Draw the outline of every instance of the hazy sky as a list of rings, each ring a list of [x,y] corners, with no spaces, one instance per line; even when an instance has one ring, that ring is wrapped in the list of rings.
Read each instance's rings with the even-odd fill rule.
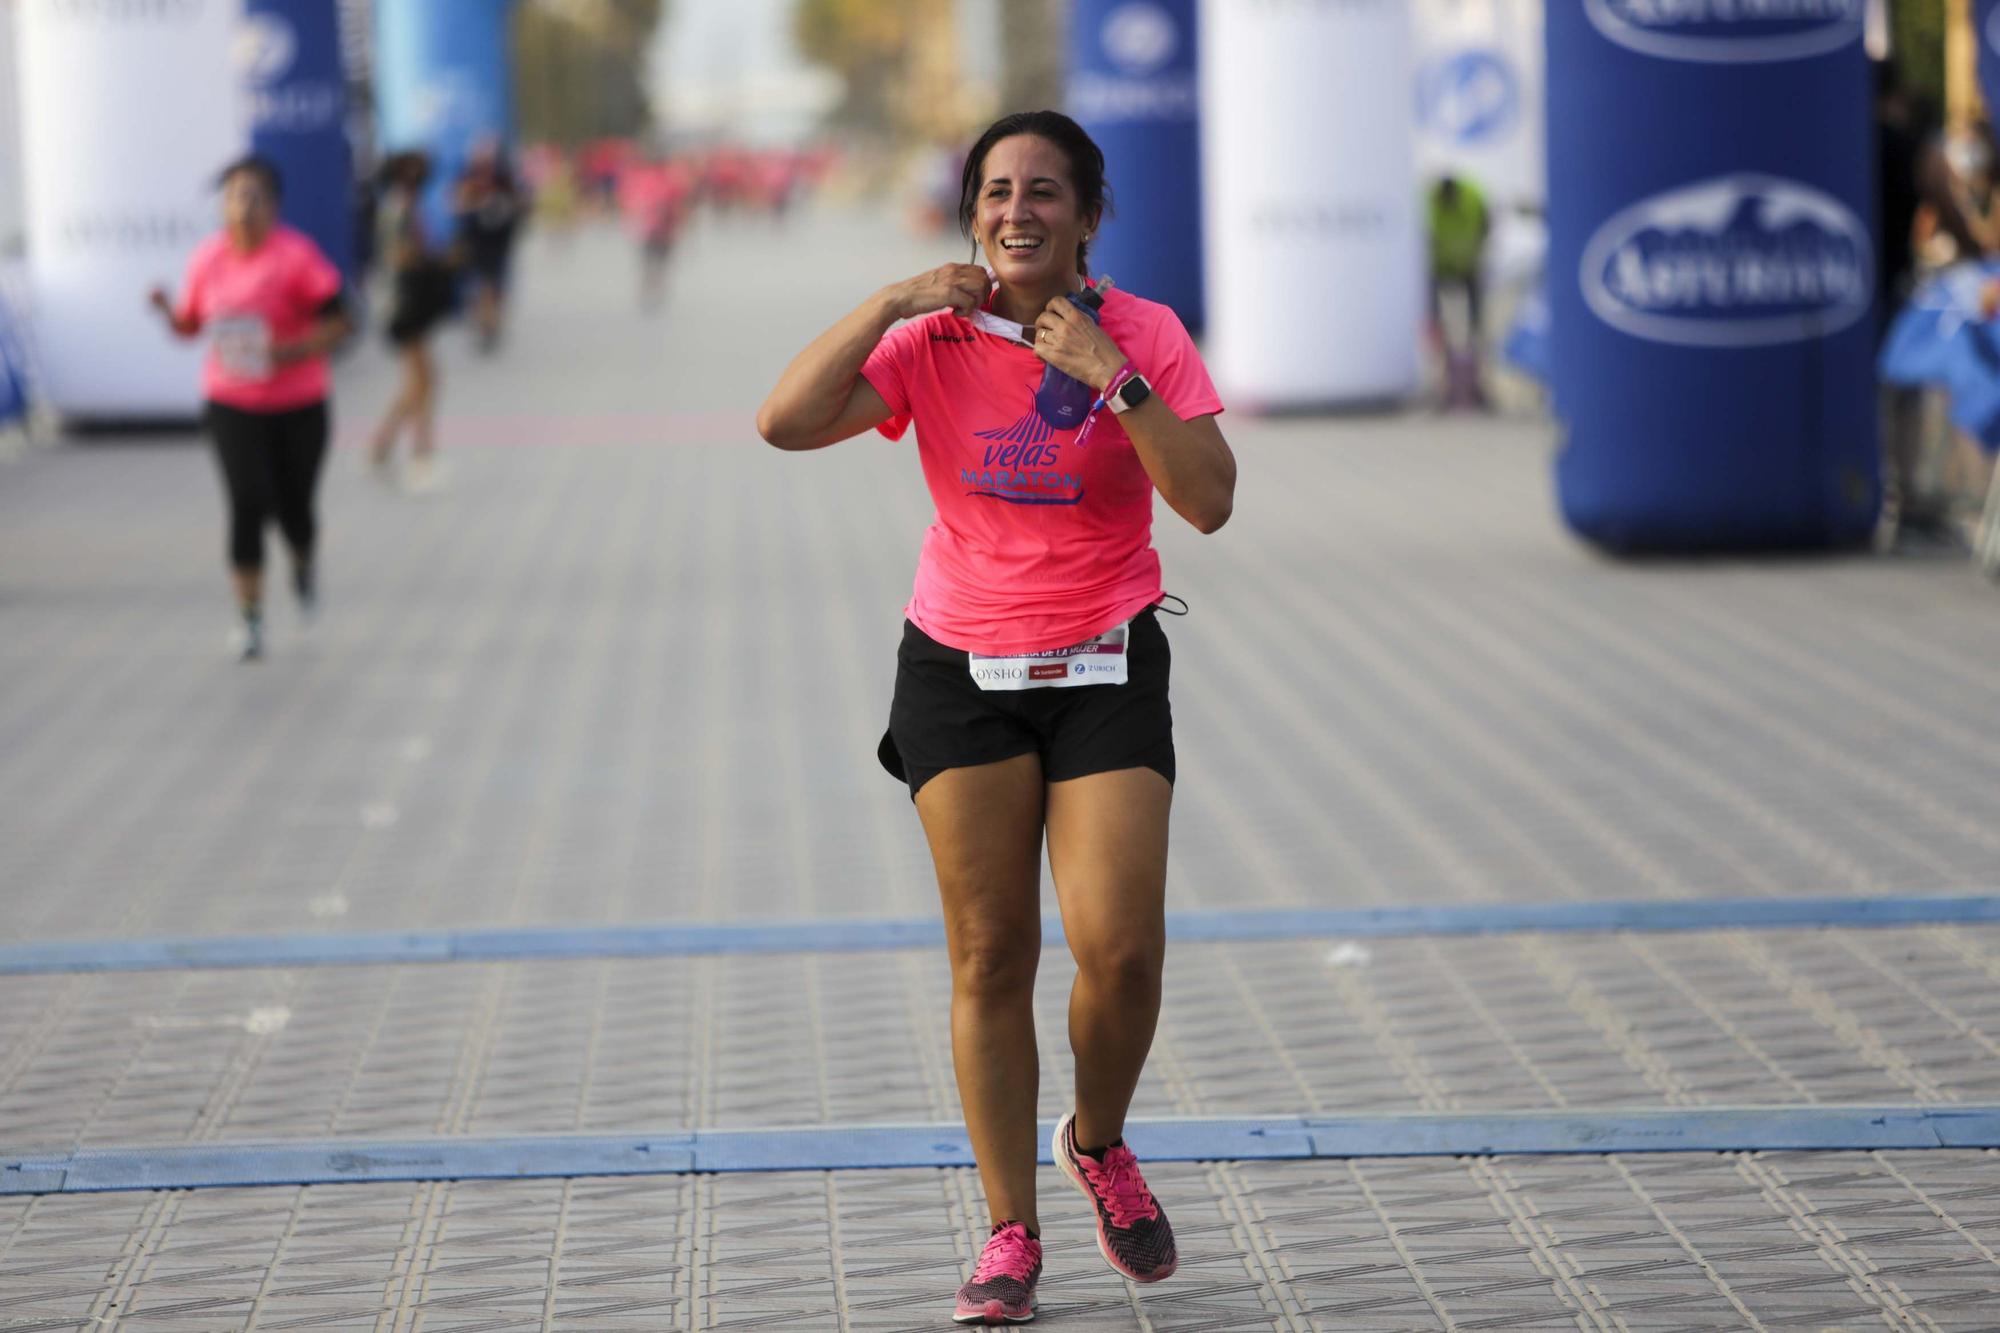
[[[815,78],[796,51],[791,36],[795,0],[678,0],[656,38],[652,64],[656,85],[655,105],[685,116],[718,106],[754,104],[775,110],[776,103],[792,102],[794,115],[807,116],[804,106],[823,105],[831,95],[823,78]],[[960,59],[966,78],[991,83],[998,78],[998,25],[1004,0],[953,0],[960,33]]]
[[[652,67],[666,106],[700,88],[724,95],[730,83],[767,83],[797,71],[802,64],[791,41],[792,0],[731,0],[727,3],[681,1],[671,6],[669,21],[663,24],[655,42]]]

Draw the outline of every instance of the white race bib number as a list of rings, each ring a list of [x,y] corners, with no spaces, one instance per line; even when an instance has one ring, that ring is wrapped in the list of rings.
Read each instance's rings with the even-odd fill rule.
[[[1075,645],[1041,652],[1010,656],[986,656],[968,653],[968,669],[977,687],[985,691],[1009,691],[1127,683],[1128,675],[1128,649],[1130,621]]]
[[[254,315],[238,315],[219,318],[211,323],[214,351],[219,363],[232,377],[249,380],[269,379],[273,371],[271,332],[264,320]]]

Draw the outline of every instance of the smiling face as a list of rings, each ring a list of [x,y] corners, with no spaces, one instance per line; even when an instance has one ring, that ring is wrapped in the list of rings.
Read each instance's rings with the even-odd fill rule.
[[[1001,283],[1022,288],[1068,286],[1077,268],[1078,243],[1097,225],[1097,216],[1082,214],[1067,155],[1053,143],[1036,135],[1019,134],[994,142],[984,160],[974,216],[974,234]]]

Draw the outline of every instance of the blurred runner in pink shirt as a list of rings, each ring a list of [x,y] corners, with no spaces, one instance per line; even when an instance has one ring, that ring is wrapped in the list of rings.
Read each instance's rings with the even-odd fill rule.
[[[277,221],[282,182],[276,167],[252,155],[229,166],[221,176],[224,229],[196,248],[178,302],[158,288],[149,297],[177,336],[209,338],[201,375],[206,414],[230,508],[229,562],[242,621],[238,634],[238,655],[247,662],[263,652],[262,587],[264,526],[275,518],[291,552],[294,590],[304,613],[316,607],[316,488],[328,441],[329,351],[351,329],[341,298],[341,274],[309,238]]]

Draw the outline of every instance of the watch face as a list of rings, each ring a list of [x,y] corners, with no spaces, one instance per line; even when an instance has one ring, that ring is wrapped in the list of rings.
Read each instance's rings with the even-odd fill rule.
[[[1135,375],[1126,381],[1119,391],[1119,398],[1127,409],[1136,407],[1144,402],[1150,395],[1150,387],[1143,378]]]

